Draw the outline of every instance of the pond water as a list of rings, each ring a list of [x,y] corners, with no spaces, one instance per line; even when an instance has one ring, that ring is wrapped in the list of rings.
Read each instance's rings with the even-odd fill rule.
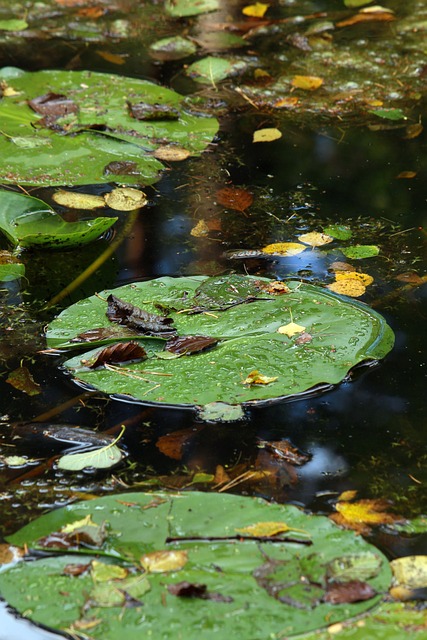
[[[213,145],[201,157],[170,165],[159,182],[145,189],[150,203],[137,214],[135,223],[113,256],[69,296],[48,311],[38,311],[114,241],[113,233],[81,250],[23,253],[27,280],[4,284],[0,292],[3,334],[0,350],[3,373],[0,380],[1,455],[21,455],[39,459],[21,467],[1,466],[1,532],[5,536],[42,513],[88,495],[153,488],[213,490],[215,474],[220,466],[234,479],[228,491],[296,504],[318,513],[330,513],[337,496],[344,490],[358,490],[358,498],[390,499],[396,511],[409,518],[426,512],[427,426],[425,416],[427,287],[415,280],[426,273],[427,249],[426,132],[410,139],[405,134],[405,125],[384,121],[384,127],[368,126],[358,118],[353,126],[322,117],[284,116],[269,109],[228,109],[217,87],[201,88],[220,115],[221,129]],[[244,420],[234,423],[203,423],[193,411],[147,407],[81,390],[61,368],[62,358],[39,353],[44,347],[43,328],[64,306],[103,289],[165,275],[208,275],[233,272],[283,279],[291,278],[322,285],[332,282],[331,262],[347,259],[336,249],[309,250],[293,257],[250,255],[272,242],[293,241],[304,231],[320,231],[329,224],[343,224],[352,228],[354,243],[379,245],[380,255],[356,262],[356,268],[375,278],[361,300],[382,313],[396,334],[396,346],[382,363],[357,369],[341,384],[325,393],[247,410]],[[196,90],[179,72],[182,63],[155,64],[135,43],[115,40],[108,50],[126,55],[120,68],[98,56],[99,43],[48,38],[5,42],[0,53],[0,66],[13,64],[30,70],[50,67],[73,66],[155,79],[185,93]],[[129,457],[114,471],[63,472],[43,463],[58,450],[57,443],[38,437],[13,439],[11,425],[37,420],[44,424],[67,424],[117,434],[121,425],[127,426],[121,442]],[[286,440],[311,459],[298,467],[271,457],[259,441],[276,442]],[[253,205],[241,212],[217,204],[217,191],[227,186],[240,187],[254,196]],[[378,536],[374,542],[392,557],[421,551],[422,541],[396,536]],[[40,394],[29,396],[6,383],[7,374],[24,362],[40,387]],[[262,127],[280,126],[282,139],[254,146],[253,131]],[[50,632],[11,627],[1,638],[51,639]],[[410,108],[410,123],[422,122],[426,106],[420,100]],[[146,30],[143,40],[152,41],[154,25],[163,36],[169,23],[160,21]],[[307,13],[326,10],[323,2],[303,3]],[[46,188],[30,191],[49,202],[53,191]],[[368,30],[363,36],[375,47],[381,36]],[[90,192],[103,193],[111,189],[110,185],[90,186]],[[288,16],[295,12],[290,3],[277,3]],[[42,44],[30,63],[27,55],[38,41]],[[205,220],[208,229],[198,234],[196,224]],[[123,226],[123,218],[117,223],[117,235]],[[397,177],[410,170],[414,177]],[[269,46],[261,40],[260,51]]]

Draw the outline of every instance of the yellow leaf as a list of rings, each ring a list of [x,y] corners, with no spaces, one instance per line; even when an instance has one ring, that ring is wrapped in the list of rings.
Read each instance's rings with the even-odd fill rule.
[[[153,154],[157,159],[162,160],[166,162],[170,162],[181,161],[187,159],[191,155],[189,151],[182,147],[172,144],[160,146],[156,149]]]
[[[286,325],[279,327],[277,331],[282,334],[286,335],[289,337],[291,337],[297,334],[301,333],[305,331],[305,327],[297,324],[293,322],[291,322]]]
[[[415,177],[416,177],[417,173],[418,172],[410,171],[402,171],[395,177],[398,179],[411,179]]]
[[[392,560],[390,564],[392,569],[395,581],[400,585],[404,585],[412,589],[425,588],[427,584],[427,555],[411,555]]]
[[[141,557],[140,562],[145,571],[155,573],[163,573],[180,570],[184,567],[188,560],[188,556],[186,551],[168,551],[158,551],[145,554]]]
[[[191,229],[190,234],[191,235],[195,237],[206,237],[209,233],[209,227],[205,220],[199,220],[199,222]]]
[[[92,568],[91,575],[92,579],[96,582],[108,582],[111,580],[122,580],[127,577],[128,573],[129,573],[127,569],[118,565],[111,564],[107,564],[103,562],[97,560],[93,560],[91,564]]]
[[[242,528],[235,529],[239,534],[247,536],[258,537],[270,537],[284,532],[293,531],[302,533],[306,533],[304,530],[293,528],[282,522],[261,522]]]
[[[104,195],[105,203],[112,209],[120,211],[131,211],[145,206],[148,201],[145,193],[137,189],[129,187],[118,187]]]
[[[249,5],[242,9],[242,13],[247,16],[259,18],[263,17],[270,5],[264,3],[256,2],[255,4]]]
[[[253,135],[253,143],[264,142],[270,142],[278,139],[282,137],[282,133],[276,128],[266,128],[255,131]]]
[[[95,195],[76,192],[71,192],[61,189],[52,194],[52,199],[58,204],[68,208],[90,210],[106,206],[104,197]]]
[[[357,297],[361,296],[366,292],[366,288],[359,280],[352,278],[347,278],[349,279],[338,280],[328,285],[327,284],[327,288],[337,294],[344,295],[351,297]]]
[[[269,377],[262,374],[257,370],[252,370],[243,382],[243,384],[251,385],[254,384],[264,385],[269,384],[277,380],[279,377]]]
[[[285,256],[293,256],[298,254],[307,249],[303,244],[290,242],[282,242],[270,244],[261,249],[262,253],[275,254]]]
[[[343,272],[339,272],[335,274],[336,281],[354,280],[358,281],[366,287],[373,283],[374,280],[373,277],[368,274],[352,271],[347,271]]]
[[[318,89],[322,85],[324,81],[322,78],[315,76],[295,75],[291,83],[293,87],[301,89],[306,90],[312,91]]]
[[[263,69],[259,68],[256,68],[254,71],[254,78],[257,80],[263,78],[263,79],[267,78],[271,78],[271,76],[268,72]]]
[[[357,490],[348,490],[341,493],[338,499],[338,502],[350,501],[355,499],[357,495]]]
[[[284,108],[292,108],[296,106],[299,102],[299,98],[295,96],[289,96],[280,99],[275,102],[272,106],[275,108],[279,109]]]
[[[350,523],[381,524],[388,524],[393,523],[400,519],[398,516],[383,511],[388,505],[381,500],[366,499],[355,502],[338,502],[335,506],[336,510]]]
[[[79,520],[74,521],[68,524],[63,526],[60,531],[65,534],[69,534],[74,532],[75,530],[80,529],[84,527],[94,527],[98,529],[100,526],[93,522],[90,514],[89,514],[83,518]]]
[[[306,233],[297,237],[300,241],[313,247],[320,246],[333,242],[334,238],[326,234],[318,232],[312,232]]]

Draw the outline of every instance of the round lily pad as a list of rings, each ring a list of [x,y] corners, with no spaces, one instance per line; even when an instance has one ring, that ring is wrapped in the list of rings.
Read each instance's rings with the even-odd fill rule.
[[[190,492],[185,494],[133,493],[110,496],[74,504],[40,517],[9,538],[11,545],[47,551],[53,556],[30,562],[22,561],[0,575],[1,594],[11,605],[34,621],[58,629],[77,632],[90,626],[90,637],[111,640],[122,636],[134,640],[144,637],[180,637],[183,631],[187,640],[209,640],[220,637],[236,637],[257,640],[287,638],[351,619],[377,607],[390,584],[391,574],[388,562],[382,553],[351,531],[341,530],[326,517],[307,515],[295,507],[268,503],[261,499],[211,493]],[[358,584],[336,575],[333,570],[341,563],[355,567],[371,565]],[[338,590],[345,594],[334,604],[330,595]]]
[[[0,72],[0,82],[9,90],[0,103],[0,181],[36,185],[59,185],[110,182],[151,184],[159,178],[163,165],[154,155],[165,146],[172,145],[184,148],[192,155],[198,155],[210,143],[218,128],[218,121],[214,118],[190,114],[191,100],[171,90],[145,80],[95,72],[47,70],[35,72],[27,72],[14,68],[2,68]],[[37,153],[29,153],[27,149],[37,149]]]
[[[315,286],[293,281],[275,287],[270,280],[246,276],[233,275],[214,277],[198,276],[182,278],[167,277],[130,284],[82,300],[63,311],[47,328],[48,347],[79,350],[77,354],[67,360],[65,366],[78,382],[97,388],[108,394],[126,395],[145,403],[198,406],[214,402],[233,404],[269,402],[340,383],[357,363],[382,359],[393,348],[394,334],[382,316],[364,305]],[[147,357],[143,361],[93,367],[102,346],[120,340],[135,340],[144,347]],[[127,305],[128,317],[113,321],[107,317],[108,297],[112,294]],[[204,336],[215,340],[190,340],[188,350],[168,345],[173,333],[179,336]],[[134,320],[140,313],[156,314],[148,329],[137,327]],[[201,343],[200,351],[192,346]]]

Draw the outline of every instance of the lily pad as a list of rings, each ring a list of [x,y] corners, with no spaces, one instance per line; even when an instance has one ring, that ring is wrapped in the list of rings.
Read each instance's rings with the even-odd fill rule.
[[[92,361],[98,348],[65,361],[65,366],[79,383],[99,389],[108,394],[125,394],[145,403],[199,406],[214,402],[237,404],[272,401],[331,386],[340,382],[357,363],[380,360],[391,350],[394,340],[393,332],[380,315],[364,305],[336,295],[322,288],[291,281],[281,290],[288,293],[269,293],[269,279],[233,275],[209,278],[204,276],[181,278],[168,277],[125,285],[114,290],[114,295],[128,304],[131,312],[132,304],[149,314],[167,313],[168,328],[181,336],[190,335],[208,336],[220,340],[213,348],[173,359],[158,358],[166,343],[161,333],[143,335],[134,329],[133,339],[143,346],[148,356],[145,361],[127,366],[90,369],[83,363]],[[64,310],[47,328],[48,347],[85,349],[85,344],[77,337],[94,329],[106,328],[111,324],[106,315],[109,291],[103,291]],[[299,340],[299,332],[290,336],[278,330],[291,322],[300,325],[311,337],[310,342]],[[267,384],[248,383],[248,376],[255,370],[261,372],[263,379],[276,379]],[[117,341],[119,335],[115,332],[114,338],[97,341],[97,345]],[[126,331],[123,337],[129,340],[129,327],[123,327]],[[104,333],[95,331],[95,337]]]
[[[381,553],[353,532],[341,530],[326,517],[307,515],[294,506],[272,504],[260,499],[229,495],[192,492],[186,494],[132,493],[106,497],[74,504],[39,518],[9,538],[12,545],[46,550],[46,541],[53,557],[18,563],[0,575],[0,587],[3,597],[15,608],[36,622],[60,629],[81,629],[93,619],[100,621],[90,631],[91,637],[112,640],[124,635],[131,640],[139,640],[141,636],[178,637],[184,628],[187,640],[212,640],[218,636],[248,638],[254,640],[277,639],[323,628],[327,625],[346,621],[378,607],[381,596],[375,595],[362,602],[330,604],[326,596],[330,579],[327,567],[340,564],[340,557],[365,560],[368,554],[376,570],[365,579],[371,594],[386,592],[392,578],[388,562]],[[95,550],[88,545],[73,543],[73,556],[54,541],[89,518],[91,526],[108,532],[107,538]],[[132,592],[132,606],[127,606],[122,594],[138,578],[143,578],[142,588]],[[94,584],[102,587],[102,597],[92,597]],[[242,529],[261,533],[251,535],[242,533]],[[279,525],[270,535],[271,522]],[[342,584],[334,577],[334,584]]]
[[[190,101],[177,93],[148,81],[115,75],[83,71],[63,71],[51,70],[28,72],[13,68],[0,69],[0,79],[9,90],[0,103],[0,181],[36,185],[50,185],[85,184],[117,181],[124,183],[151,184],[157,180],[163,165],[154,155],[158,148],[171,143],[185,148],[191,155],[198,155],[210,143],[218,128],[217,119],[190,114]],[[141,103],[150,113],[149,119],[139,116]],[[37,148],[37,153],[28,153],[28,148]]]
[[[42,200],[29,196],[0,189],[0,229],[14,245],[22,247],[31,247],[38,246],[60,248],[82,245],[91,242],[100,236],[116,222],[117,218],[100,217],[76,222],[68,222],[64,220]]]
[[[219,0],[166,0],[165,6],[167,13],[174,17],[186,17],[210,12],[219,9]]]
[[[347,258],[352,259],[362,259],[367,258],[374,257],[378,255],[380,250],[378,246],[374,245],[357,245],[349,247],[343,248],[342,247],[341,251]]]

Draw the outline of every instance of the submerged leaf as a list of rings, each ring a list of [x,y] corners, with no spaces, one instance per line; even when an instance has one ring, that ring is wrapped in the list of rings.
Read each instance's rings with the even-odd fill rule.
[[[41,388],[39,384],[35,382],[32,375],[29,370],[26,366],[23,365],[8,374],[6,382],[18,390],[23,392],[30,396],[37,395],[41,393]]]
[[[244,189],[235,187],[226,187],[217,191],[215,195],[217,203],[227,208],[242,212],[246,210],[253,202],[253,195],[248,191]]]
[[[270,142],[281,138],[282,134],[280,130],[276,128],[263,128],[265,129],[260,129],[254,132],[253,137],[253,143],[266,142]]]
[[[292,80],[291,83],[293,87],[309,91],[313,91],[319,88],[325,82],[322,78],[315,76],[295,75]]]

